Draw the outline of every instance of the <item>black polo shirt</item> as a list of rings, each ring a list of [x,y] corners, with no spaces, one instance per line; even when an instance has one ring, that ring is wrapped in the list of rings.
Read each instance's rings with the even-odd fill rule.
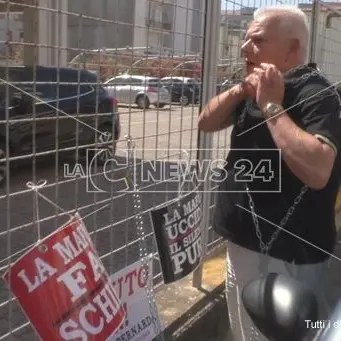
[[[260,251],[259,243],[252,215],[241,207],[250,210],[249,199],[245,190],[246,183],[248,184],[255,207],[255,213],[263,218],[258,218],[263,241],[267,243],[275,230],[284,216],[301,190],[303,183],[293,174],[279,154],[266,123],[259,125],[265,118],[252,99],[240,103],[234,115],[234,126],[231,136],[231,144],[225,169],[228,175],[220,182],[217,198],[213,227],[216,232],[231,241],[252,250]],[[273,257],[299,264],[306,264],[319,262],[328,258],[328,254],[318,249],[319,248],[329,253],[333,252],[336,239],[336,232],[334,211],[340,176],[340,113],[341,107],[339,95],[334,87],[324,90],[331,85],[320,73],[310,66],[304,65],[289,71],[285,76],[285,96],[283,105],[291,119],[300,127],[313,135],[317,135],[336,148],[338,154],[330,179],[326,187],[321,190],[308,189],[284,228],[307,242],[301,240],[282,230],[268,253]],[[316,159],[316,166],[320,161]]]

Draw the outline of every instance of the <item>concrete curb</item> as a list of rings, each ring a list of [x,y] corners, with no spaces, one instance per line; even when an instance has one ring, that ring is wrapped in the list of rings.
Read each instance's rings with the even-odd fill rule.
[[[228,312],[225,297],[225,275],[226,249],[224,245],[206,259],[203,265],[203,276],[202,287],[198,289],[193,287],[192,280],[192,276],[163,287],[156,295],[156,299],[160,316],[164,326],[163,337],[156,338],[155,340],[174,341],[211,341],[216,340],[227,341],[229,328],[228,319]]]
[[[193,340],[200,341],[227,340],[229,327],[228,322],[228,314],[224,290],[225,286],[224,282],[212,292],[209,293],[180,318],[172,323],[164,332],[165,340],[170,341],[188,341]]]

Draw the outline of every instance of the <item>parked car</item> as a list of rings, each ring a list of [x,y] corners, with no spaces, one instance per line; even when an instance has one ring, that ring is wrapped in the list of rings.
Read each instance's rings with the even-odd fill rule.
[[[195,104],[199,103],[200,97],[200,82],[196,78],[182,77],[165,77],[161,79],[161,84],[165,86],[171,94],[171,101],[175,103],[179,103],[184,106],[191,104]]]
[[[112,78],[103,83],[104,85],[111,95],[117,98],[119,102],[131,105],[135,104],[141,109],[148,109],[152,105],[158,108],[162,108],[170,103],[170,94],[168,90],[160,84],[160,78],[136,75],[121,75]]]
[[[102,87],[97,84],[97,75],[84,70],[38,66],[34,72],[31,67],[21,66],[8,67],[8,79],[5,67],[0,67],[0,76],[3,80],[7,79],[10,85],[6,86],[4,82],[0,82],[0,158],[6,159],[6,141],[7,135],[6,126],[10,127],[8,135],[10,150],[10,157],[23,156],[27,159],[34,153],[44,152],[74,148],[78,145],[80,158],[86,156],[86,149],[80,147],[93,144],[93,148],[102,148],[106,151],[97,155],[97,163],[103,163],[114,156],[116,149],[116,142],[120,136],[120,119],[117,110],[117,101]],[[0,183],[4,182],[6,175],[4,163],[0,162]],[[10,121],[6,121],[7,109]],[[98,144],[94,145],[96,136]]]

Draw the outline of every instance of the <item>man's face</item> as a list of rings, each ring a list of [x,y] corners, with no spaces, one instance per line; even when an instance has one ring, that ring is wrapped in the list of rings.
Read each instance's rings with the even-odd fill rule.
[[[288,53],[288,42],[278,29],[278,22],[272,18],[264,18],[257,21],[252,21],[248,29],[241,49],[246,63],[246,72],[248,75],[253,72],[254,67],[258,67],[262,63],[267,63],[274,64],[281,72],[285,65],[285,60]]]

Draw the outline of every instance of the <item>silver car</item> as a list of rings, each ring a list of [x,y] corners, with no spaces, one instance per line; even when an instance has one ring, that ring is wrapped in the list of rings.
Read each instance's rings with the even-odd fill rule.
[[[171,102],[171,97],[169,91],[163,86],[162,86],[159,78],[136,75],[121,75],[112,78],[104,82],[104,86],[112,97],[113,96],[121,103],[132,105],[136,105],[141,109],[148,109],[151,104],[158,108],[162,108]]]

